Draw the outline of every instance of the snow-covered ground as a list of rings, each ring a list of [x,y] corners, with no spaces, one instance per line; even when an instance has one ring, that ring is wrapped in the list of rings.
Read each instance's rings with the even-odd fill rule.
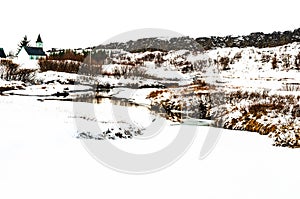
[[[299,72],[296,68],[295,61],[296,57],[300,51],[300,44],[296,42],[282,46],[270,48],[263,48],[261,49],[253,47],[243,48],[218,48],[214,50],[207,51],[206,53],[209,58],[220,61],[221,58],[229,57],[228,70],[220,71],[220,81],[224,82],[223,86],[234,88],[241,88],[244,90],[252,90],[263,89],[280,90],[285,89],[285,84],[300,83],[300,79]],[[221,63],[218,67],[222,68]],[[275,68],[273,70],[273,63]]]
[[[0,131],[0,176],[1,198],[52,198],[97,198],[101,197],[110,198],[156,198],[160,197],[177,198],[277,198],[298,197],[298,169],[300,165],[299,155],[300,151],[286,148],[278,148],[272,147],[269,139],[254,133],[235,131],[222,130],[222,135],[213,152],[205,160],[198,160],[200,149],[208,131],[209,127],[198,127],[197,136],[192,146],[182,158],[167,169],[152,174],[137,176],[118,173],[100,164],[91,157],[73,133],[75,129],[72,116],[73,112],[73,103],[60,101],[38,102],[33,97],[3,96],[0,99],[1,120]],[[127,140],[115,140],[117,146],[125,150],[152,150],[157,148],[157,143],[166,144],[170,141],[167,136],[161,136],[162,140],[149,145],[140,143],[146,141],[137,139]],[[177,133],[166,130],[167,135]]]
[[[97,198],[101,197],[110,198],[158,198],[162,197],[173,198],[202,198],[289,198],[298,196],[298,172],[300,150],[281,147],[274,147],[271,139],[253,132],[222,130],[222,136],[212,153],[205,160],[198,160],[201,148],[210,127],[198,125],[209,122],[186,117],[182,125],[197,125],[197,137],[191,147],[181,159],[167,169],[152,174],[137,176],[117,173],[94,160],[84,148],[79,138],[96,139],[100,142],[109,142],[121,150],[136,153],[145,153],[161,149],[172,141],[181,126],[148,109],[155,102],[160,103],[163,99],[166,106],[178,107],[181,93],[185,90],[195,95],[203,95],[200,100],[205,101],[209,87],[193,85],[188,87],[192,82],[194,75],[202,76],[209,83],[221,84],[226,91],[242,90],[261,93],[264,89],[272,89],[268,94],[286,96],[292,94],[299,97],[297,88],[285,87],[286,84],[300,83],[299,72],[292,68],[283,67],[283,60],[290,53],[289,63],[293,63],[299,48],[298,42],[281,47],[264,49],[248,48],[243,49],[226,48],[209,51],[204,55],[191,55],[186,50],[172,51],[166,54],[158,52],[132,53],[121,52],[126,56],[124,60],[115,58],[112,60],[117,63],[103,65],[103,70],[108,75],[89,78],[78,75],[50,71],[36,74],[34,86],[20,82],[0,80],[0,86],[4,95],[0,96],[0,177],[0,198]],[[199,58],[212,63],[222,57],[230,57],[229,69],[216,73],[215,68],[207,69],[205,75],[201,64],[197,65],[199,71],[189,71],[190,64],[198,61]],[[124,65],[141,61],[141,70],[127,76],[115,77],[109,74],[121,70]],[[229,116],[229,121],[242,116],[240,110],[249,108],[253,101],[252,97],[251,100],[242,100],[235,106],[228,104],[228,110],[234,109]],[[93,103],[85,103],[84,98],[75,102],[69,101],[81,95],[94,95],[93,90],[95,85],[107,87],[107,92],[96,93],[104,98],[94,99]],[[141,133],[155,120],[163,121],[162,131],[148,139]],[[176,82],[180,88],[173,88],[166,92],[162,92],[159,98],[154,100],[147,96],[163,84],[170,84]],[[277,113],[268,111],[267,115],[256,120],[267,125],[280,119],[274,119]],[[198,100],[191,100],[187,105],[198,111]],[[277,54],[278,68],[272,69],[272,58]],[[93,113],[80,111],[92,106]],[[93,128],[93,123],[97,123],[102,131]],[[173,97],[177,97],[174,103],[169,103]],[[149,61],[152,53],[156,60]],[[84,85],[71,85],[77,81]],[[268,62],[261,61],[270,55]],[[209,75],[214,75],[214,79],[209,79]],[[133,139],[119,139],[120,137]],[[146,57],[147,61],[141,59]]]

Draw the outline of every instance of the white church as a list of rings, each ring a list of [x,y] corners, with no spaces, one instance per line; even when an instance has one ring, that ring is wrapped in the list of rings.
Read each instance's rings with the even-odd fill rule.
[[[26,46],[28,47],[22,47],[18,55],[18,59],[21,60],[25,60],[23,61],[30,60],[38,60],[42,58],[46,58],[46,54],[43,49],[43,42],[39,33],[37,40],[36,41],[36,47],[32,47]]]
[[[17,56],[17,60],[16,61],[21,67],[26,68],[34,68],[34,69],[39,67],[38,64],[38,60],[41,59],[46,59],[46,54],[43,49],[43,42],[39,33],[37,40],[36,41],[36,46],[34,47],[29,46],[23,47],[21,49]]]

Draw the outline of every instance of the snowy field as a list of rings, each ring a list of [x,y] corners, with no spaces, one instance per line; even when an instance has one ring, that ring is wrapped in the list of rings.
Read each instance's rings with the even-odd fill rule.
[[[295,53],[300,44],[294,43],[281,47],[264,49],[248,48],[243,49],[233,48],[224,48],[209,51],[205,54],[192,54],[185,50],[164,52],[125,53],[111,58],[111,63],[104,64],[101,69],[103,74],[95,77],[49,71],[36,73],[31,83],[0,80],[0,163],[0,198],[120,198],[202,198],[290,198],[298,196],[297,185],[299,175],[297,171],[300,165],[300,149],[271,146],[275,143],[267,135],[266,130],[279,132],[270,136],[282,138],[278,143],[283,142],[287,147],[291,139],[296,148],[300,142],[298,134],[300,120],[298,114],[300,80],[296,68],[285,65],[294,63]],[[197,136],[192,145],[183,157],[166,169],[146,175],[131,175],[115,172],[97,161],[86,151],[82,140],[95,140],[101,143],[108,142],[121,150],[129,153],[144,154],[159,150],[170,144],[184,125],[192,126],[197,129]],[[223,118],[227,124],[222,127],[236,130],[222,130],[222,135],[213,151],[203,160],[199,159],[201,150],[209,131],[212,127],[207,126],[213,122],[204,119],[197,113],[206,111],[208,103],[207,97],[211,88],[217,90],[215,85],[221,86],[229,99],[225,107]],[[148,137],[142,133],[152,122],[162,122],[161,131]],[[288,104],[292,101],[293,108],[285,109],[286,105],[269,107],[274,101],[282,103],[285,99]],[[149,108],[160,106],[166,109],[164,113]],[[183,115],[187,112],[188,117],[181,121],[176,119]],[[258,110],[264,102],[267,110]],[[101,131],[92,127],[96,123],[100,126]],[[92,106],[94,113],[84,112]],[[182,109],[181,102],[186,103],[187,109]],[[268,90],[268,97],[264,97],[263,90]],[[212,68],[205,68],[206,64],[214,64]],[[280,132],[279,120],[281,126],[287,130]],[[251,124],[242,123],[250,118]],[[274,68],[274,57],[276,57],[276,67]],[[228,64],[223,62],[228,56]],[[82,83],[74,86],[75,81]],[[240,89],[242,93],[234,93]],[[286,129],[286,125],[294,128]],[[175,116],[175,121],[169,118]],[[171,115],[163,116],[167,112]]]
[[[209,127],[198,127],[197,136],[192,146],[182,158],[170,167],[157,173],[142,175],[129,175],[116,172],[100,164],[89,155],[80,142],[74,135],[73,107],[71,102],[53,101],[38,102],[33,97],[4,96],[0,98],[1,121],[0,130],[1,135],[0,144],[0,184],[1,188],[0,197],[5,198],[97,198],[101,197],[110,198],[156,198],[160,197],[171,198],[287,198],[298,197],[298,169],[300,165],[300,151],[283,148],[273,147],[269,139],[254,133],[236,131],[222,130],[222,136],[212,153],[204,160],[198,160],[201,147]],[[135,150],[140,149],[140,139],[110,141],[125,149],[129,145]],[[169,143],[163,135],[161,143]]]

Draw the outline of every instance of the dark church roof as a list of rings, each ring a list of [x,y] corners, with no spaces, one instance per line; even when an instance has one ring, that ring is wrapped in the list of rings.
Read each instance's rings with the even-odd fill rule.
[[[44,56],[46,56],[45,52],[44,52],[43,48],[39,47],[25,47],[25,49],[28,55]]]
[[[36,43],[43,43],[41,37],[39,33]]]
[[[3,49],[4,48],[0,48],[0,58],[6,58],[6,55]]]

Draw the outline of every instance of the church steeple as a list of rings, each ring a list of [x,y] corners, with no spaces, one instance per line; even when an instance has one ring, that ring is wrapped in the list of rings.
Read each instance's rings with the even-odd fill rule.
[[[36,42],[36,47],[40,47],[43,48],[43,44],[40,34],[39,34],[37,39]]]

